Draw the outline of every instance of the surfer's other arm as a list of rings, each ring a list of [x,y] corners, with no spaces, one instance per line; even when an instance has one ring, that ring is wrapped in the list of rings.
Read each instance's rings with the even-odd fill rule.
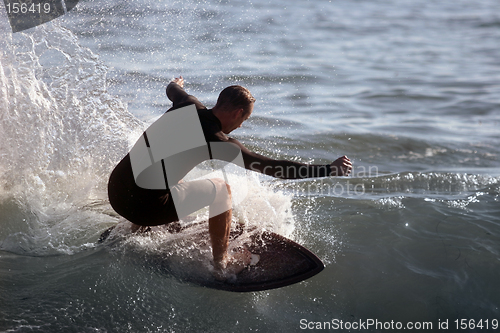
[[[173,102],[173,107],[170,109],[175,109],[180,108],[187,105],[194,104],[196,105],[197,109],[204,109],[206,108],[195,96],[187,94],[183,88],[184,86],[184,80],[182,76],[174,79],[167,85],[166,90],[166,94],[169,99]]]
[[[187,95],[187,93],[183,90],[184,84],[184,80],[182,76],[178,77],[180,78],[175,78],[167,85],[166,90],[166,94],[168,98],[172,101],[180,100],[178,99],[184,97],[181,95]],[[180,87],[182,89],[177,89]]]

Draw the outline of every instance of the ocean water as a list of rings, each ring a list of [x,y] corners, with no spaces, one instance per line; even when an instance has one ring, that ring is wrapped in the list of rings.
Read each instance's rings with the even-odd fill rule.
[[[403,331],[498,332],[500,313],[500,2],[492,0],[466,1],[346,1],[218,1],[212,0],[162,1],[80,1],[73,11],[47,24],[12,35],[2,3],[0,13],[0,332],[243,332],[348,331]],[[251,149],[271,157],[326,164],[346,154],[354,163],[353,175],[346,177],[285,181],[248,173],[242,176],[250,186],[247,198],[235,211],[235,221],[284,234],[312,250],[327,264],[324,271],[307,281],[284,288],[254,293],[231,293],[192,286],[156,269],[149,258],[174,252],[189,257],[191,249],[178,239],[164,239],[161,235],[135,236],[97,245],[99,234],[120,221],[107,202],[106,183],[110,172],[148,124],[170,107],[164,88],[178,74],[186,78],[186,90],[212,107],[221,88],[236,83],[248,87],[257,99],[252,117],[233,135]],[[203,211],[193,218],[203,219]]]

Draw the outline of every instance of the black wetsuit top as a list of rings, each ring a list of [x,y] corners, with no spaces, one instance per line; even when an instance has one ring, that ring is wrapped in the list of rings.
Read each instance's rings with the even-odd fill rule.
[[[271,176],[284,179],[295,179],[327,176],[331,173],[330,165],[311,165],[285,160],[275,160],[253,152],[244,147],[238,140],[229,137],[222,132],[222,125],[218,118],[195,97],[186,93],[179,85],[172,83],[167,87],[167,95],[174,105],[166,112],[194,104],[196,107],[205,138],[207,142],[228,142],[236,145],[240,149],[246,169],[262,173]],[[169,190],[154,190],[142,188],[136,185],[133,175],[129,153],[119,163],[112,172],[108,185],[108,193],[111,205],[120,215],[137,224],[146,219],[151,219],[160,206],[163,210],[168,198]],[[185,170],[186,174],[192,170]]]

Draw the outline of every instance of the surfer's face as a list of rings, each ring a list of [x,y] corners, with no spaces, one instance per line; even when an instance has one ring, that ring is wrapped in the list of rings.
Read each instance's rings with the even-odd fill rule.
[[[250,116],[253,110],[253,104],[251,104],[250,109],[250,111],[245,113],[243,109],[240,109],[233,112],[237,112],[237,113],[232,122],[232,126],[229,129],[225,134],[229,134],[230,133],[236,129],[241,127],[244,121],[246,121]]]

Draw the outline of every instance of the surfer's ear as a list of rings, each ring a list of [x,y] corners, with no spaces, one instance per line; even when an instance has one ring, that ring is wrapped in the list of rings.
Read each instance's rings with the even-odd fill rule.
[[[230,112],[231,116],[231,118],[235,119],[239,119],[243,113],[244,110],[241,108],[237,109],[234,109]]]

